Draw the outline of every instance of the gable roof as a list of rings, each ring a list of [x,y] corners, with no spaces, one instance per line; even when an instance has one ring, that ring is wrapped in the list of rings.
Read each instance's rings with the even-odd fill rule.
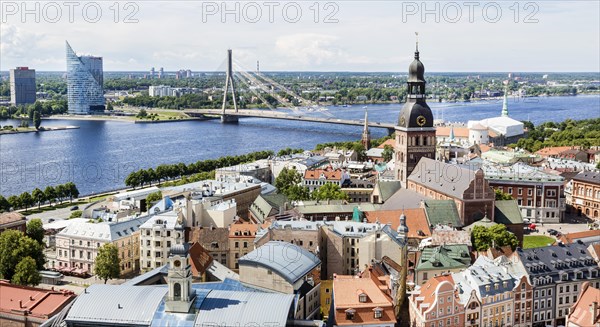
[[[560,241],[566,244],[574,243],[580,240],[585,243],[600,242],[600,230],[586,230],[588,231],[574,232],[560,235]]]
[[[342,171],[340,170],[331,170],[319,169],[316,169],[312,170],[306,170],[304,175],[304,179],[320,179],[322,174],[326,180],[340,180],[342,177]]]
[[[517,204],[516,200],[496,200],[495,203],[494,222],[507,225],[514,224],[523,224],[523,220],[521,212]]]
[[[421,201],[427,199],[427,197],[414,191],[409,190],[404,188],[401,188],[385,201],[381,206],[381,210],[396,210],[406,208],[416,208],[420,207]]]
[[[573,177],[573,180],[596,184],[600,185],[600,172],[584,171]]]
[[[464,268],[468,267],[471,262],[471,258],[468,246],[458,244],[456,245],[444,245],[431,248],[426,248],[421,252],[421,256],[416,268],[417,271],[432,270],[442,270]]]
[[[408,178],[408,180],[443,194],[456,198],[462,199],[464,192],[468,189],[475,177],[476,171],[470,169],[463,165],[457,165],[445,163],[428,158],[422,157],[419,161],[415,169]]]
[[[406,218],[405,221],[408,228],[407,236],[410,238],[423,238],[430,237],[431,233],[428,222],[423,209],[421,208],[411,208],[413,209],[397,210],[384,210],[365,212],[365,217],[369,223],[374,223],[378,221],[382,224],[389,224],[394,231],[398,229],[400,217],[404,212]]]
[[[375,188],[376,187],[380,195],[380,201],[385,202],[393,196],[397,191],[401,189],[401,182],[399,181],[386,181],[381,180],[377,181]]]
[[[269,241],[246,255],[239,258],[238,262],[239,266],[261,266],[275,272],[291,284],[293,284],[307,274],[321,263],[318,257],[307,250],[294,244],[277,241]],[[290,261],[290,255],[294,259]]]
[[[462,227],[462,222],[458,214],[458,210],[454,201],[452,200],[425,200],[424,203],[424,207],[427,218],[430,226],[443,225],[448,225],[454,227]]]
[[[570,310],[568,317],[568,326],[572,323],[578,326],[592,326],[600,323],[600,311],[598,311],[600,298],[600,290],[590,286],[590,282],[587,282],[582,285],[582,291],[577,301]],[[590,309],[595,301],[596,303],[596,309],[593,316]]]

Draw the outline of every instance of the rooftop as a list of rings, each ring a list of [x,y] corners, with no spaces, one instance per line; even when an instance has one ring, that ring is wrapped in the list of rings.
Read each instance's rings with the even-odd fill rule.
[[[397,210],[384,210],[365,212],[365,215],[368,222],[373,223],[378,222],[382,224],[389,224],[393,230],[397,230],[400,220],[400,215],[405,214],[406,218],[406,224],[408,228],[408,238],[424,238],[432,236],[429,228],[429,224],[425,215],[425,211],[421,208],[411,208],[413,209]]]
[[[582,286],[582,290],[577,301],[572,307],[568,316],[568,325],[574,324],[577,326],[592,326],[600,324],[600,303],[600,290],[589,285],[589,283],[584,283]],[[594,301],[595,302],[596,310],[592,315],[592,309]]]
[[[408,180],[414,182],[427,188],[432,189],[452,197],[462,199],[464,192],[468,189],[475,177],[476,172],[461,165],[457,165],[445,163],[428,158],[422,157],[414,170],[408,178]]]
[[[1,213],[0,216],[0,225],[10,224],[13,223],[21,221],[25,222],[26,220],[25,216],[17,212],[7,212],[5,213]]]
[[[304,179],[318,179],[335,180],[333,181],[341,180],[343,175],[343,171],[339,170],[338,170],[313,169],[315,170],[306,170],[304,175]]]
[[[58,313],[61,309],[76,297],[71,291],[57,291],[31,287],[14,285],[0,279],[0,312],[12,313],[27,312],[27,315],[43,319],[47,319]]]
[[[462,227],[462,222],[458,214],[458,210],[454,201],[452,200],[425,200],[424,203],[424,207],[428,221],[431,226],[442,225],[446,225],[454,227]]]
[[[419,208],[423,200],[427,199],[427,197],[414,191],[409,190],[404,188],[400,188],[383,203],[380,210],[396,210],[406,208],[406,209],[413,208]]]
[[[583,171],[585,172],[581,172],[574,177],[573,176],[573,180],[590,183],[600,185],[600,172]]]
[[[485,165],[483,166],[485,178],[488,180],[497,181],[512,181],[535,182],[556,182],[563,183],[565,178],[554,174],[547,173],[543,170],[528,165],[520,162],[508,167],[495,165]]]
[[[296,245],[285,242],[275,241],[269,241],[262,246],[254,250],[246,255],[239,258],[238,262],[240,266],[248,265],[259,266],[269,269],[280,275],[292,285],[322,263],[316,256],[303,248]]]
[[[134,233],[139,230],[140,226],[146,222],[151,216],[146,216],[121,222],[112,223],[104,222],[100,223],[82,222],[77,222],[69,225],[56,235],[60,236],[72,238],[72,237],[85,239],[98,240],[112,242],[121,238],[130,236]]]
[[[600,242],[600,230],[589,230],[587,231],[575,232],[564,234],[560,236],[559,240],[566,244],[574,243],[579,240],[585,243],[591,243]]]
[[[466,268],[471,264],[471,258],[468,246],[466,245],[443,245],[430,248],[426,248],[422,250],[420,258],[416,268],[417,271],[436,270],[442,270]]]
[[[521,212],[517,204],[516,200],[505,200],[501,201],[496,199],[495,203],[494,222],[506,225],[515,224],[523,224],[523,220]]]

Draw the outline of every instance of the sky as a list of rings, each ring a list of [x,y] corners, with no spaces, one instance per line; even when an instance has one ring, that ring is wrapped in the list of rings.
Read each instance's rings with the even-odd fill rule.
[[[234,59],[241,69],[255,69],[258,60],[262,71],[371,71],[404,72],[413,57],[417,31],[422,60],[428,72],[595,72],[600,73],[600,1],[425,1],[378,1],[374,0],[314,1],[155,1],[20,1],[3,0],[0,4],[0,70],[4,71],[17,66],[28,66],[39,71],[62,71],[66,70],[65,39],[78,54],[91,54],[104,57],[104,71],[147,71],[152,67],[169,71],[188,69],[195,71],[220,71],[224,69],[227,48],[233,49]]]

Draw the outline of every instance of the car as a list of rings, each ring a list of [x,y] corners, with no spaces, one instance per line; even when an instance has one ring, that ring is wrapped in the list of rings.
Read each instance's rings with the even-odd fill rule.
[[[547,230],[548,234],[549,234],[554,236],[558,234],[559,232],[556,230],[553,229],[549,229]]]
[[[69,209],[72,211],[74,211],[79,209],[79,207],[78,206],[74,206]]]

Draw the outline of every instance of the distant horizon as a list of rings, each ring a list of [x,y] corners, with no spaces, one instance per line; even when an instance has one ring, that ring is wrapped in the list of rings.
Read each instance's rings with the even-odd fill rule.
[[[510,74],[508,73],[515,74],[596,74],[600,77],[600,72],[590,71],[433,71],[427,72],[426,70],[425,75],[430,74]],[[322,71],[300,70],[302,71],[282,70],[260,70],[260,73],[354,73],[377,74],[394,74],[407,75],[407,72],[391,71]],[[125,70],[104,70],[103,73],[149,73],[150,70],[133,70],[129,71]],[[28,66],[19,66],[22,67],[28,67],[29,69],[33,69],[40,73],[65,73],[68,71],[54,70],[38,70],[34,67]],[[215,71],[191,70],[192,73],[221,73],[226,71]],[[180,70],[163,70],[167,73],[175,73]],[[9,70],[0,70],[0,74],[9,73]],[[254,70],[248,70],[251,72]],[[156,71],[158,71],[155,66]]]

